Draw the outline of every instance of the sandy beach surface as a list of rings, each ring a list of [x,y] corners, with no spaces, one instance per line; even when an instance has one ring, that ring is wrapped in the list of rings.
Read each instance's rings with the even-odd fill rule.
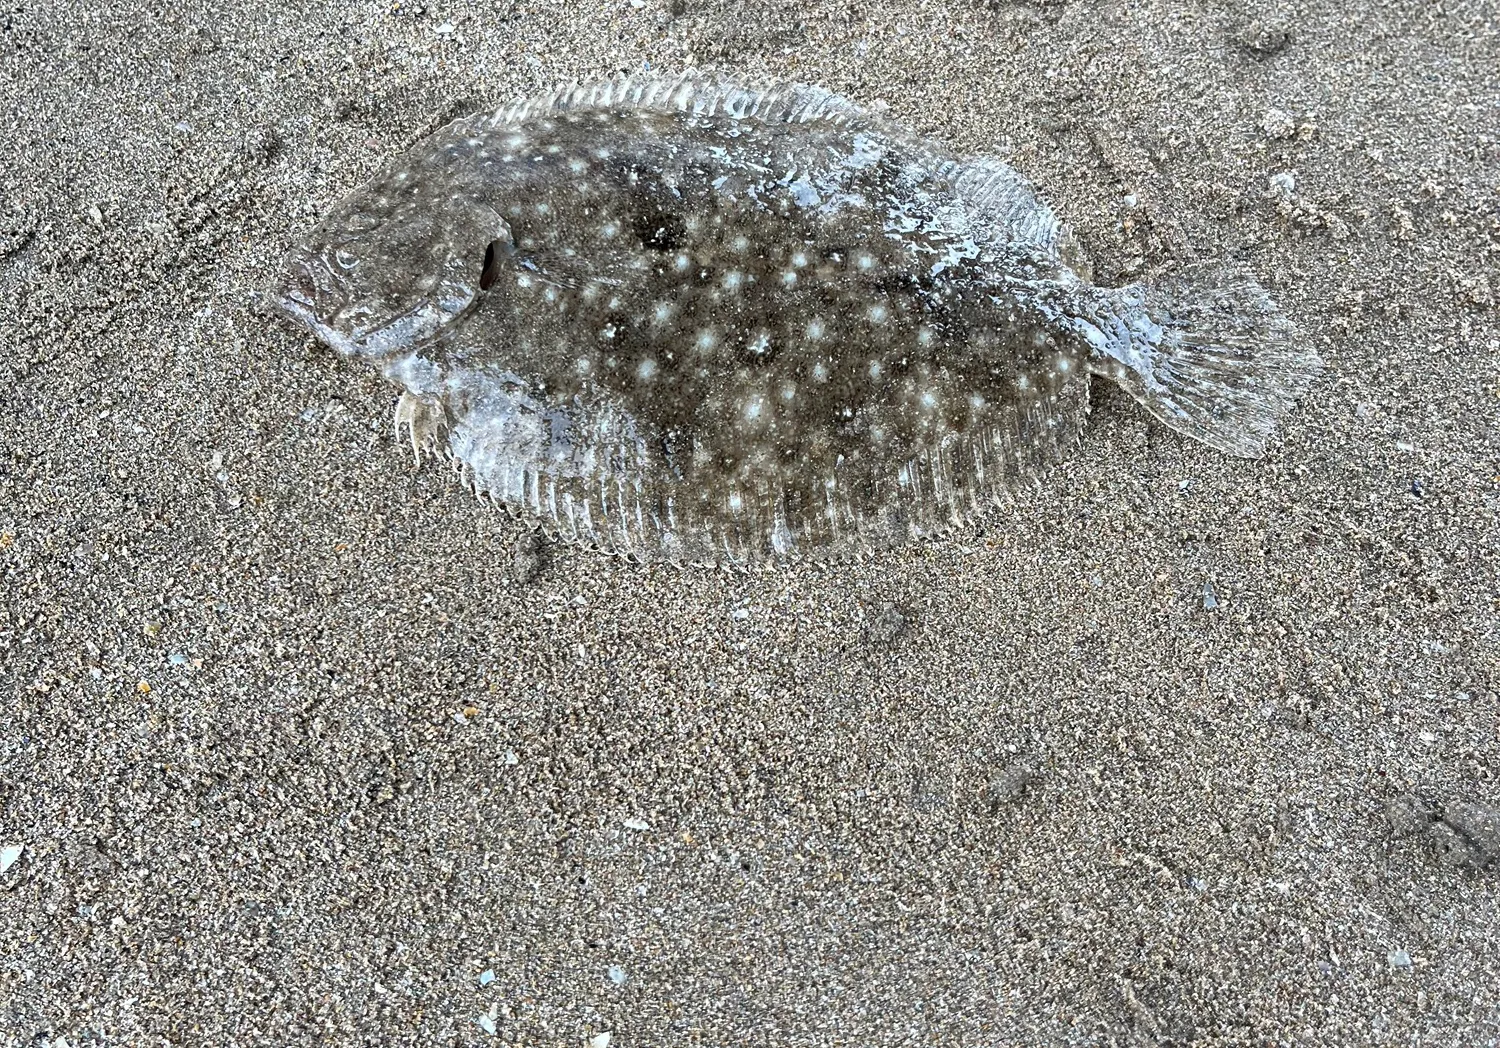
[[[1492,0],[1043,0],[987,3],[551,2],[42,3],[0,11],[0,1045],[604,1045],[1497,1044],[1500,1034],[1500,193],[1500,10]],[[1261,461],[1232,460],[1163,430],[1126,396],[1100,386],[1079,452],[984,526],[861,563],[749,574],[647,568],[541,543],[392,439],[390,385],[250,306],[296,235],[399,150],[453,116],[566,81],[646,68],[706,68],[819,82],[968,152],[1001,154],[1041,185],[1110,283],[1192,259],[1237,258],[1273,290],[1328,368]]]

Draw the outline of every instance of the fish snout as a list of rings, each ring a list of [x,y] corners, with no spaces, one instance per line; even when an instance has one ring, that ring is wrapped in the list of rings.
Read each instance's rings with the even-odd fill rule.
[[[292,319],[311,326],[318,322],[317,308],[319,287],[311,266],[306,259],[298,258],[290,261],[281,281],[269,297],[267,302],[280,312]]]

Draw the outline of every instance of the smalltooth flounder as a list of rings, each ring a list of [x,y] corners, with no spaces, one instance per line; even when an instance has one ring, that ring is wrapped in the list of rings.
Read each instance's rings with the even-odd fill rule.
[[[341,353],[370,360],[403,388],[395,419],[417,450],[453,457],[476,492],[536,520],[553,535],[644,560],[747,563],[799,556],[845,555],[939,532],[972,517],[1069,450],[1085,422],[1091,374],[1115,380],[1166,425],[1232,455],[1254,456],[1319,368],[1316,356],[1295,345],[1293,329],[1254,280],[1227,268],[1195,267],[1156,287],[1097,288],[1080,275],[1068,233],[1026,180],[995,158],[961,158],[828,91],[801,85],[750,85],[690,75],[674,79],[626,78],[573,88],[455,121],[421,142],[341,203],[295,249],[273,301]]]

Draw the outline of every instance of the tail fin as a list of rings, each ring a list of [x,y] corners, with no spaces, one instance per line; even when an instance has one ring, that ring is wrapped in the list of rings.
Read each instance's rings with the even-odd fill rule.
[[[1126,330],[1110,340],[1105,352],[1114,362],[1097,361],[1095,369],[1116,379],[1164,424],[1230,455],[1259,458],[1272,431],[1321,371],[1322,363],[1316,353],[1297,344],[1297,332],[1260,285],[1243,271],[1219,265],[1185,267],[1150,286],[1132,285],[1114,292],[1116,314]]]

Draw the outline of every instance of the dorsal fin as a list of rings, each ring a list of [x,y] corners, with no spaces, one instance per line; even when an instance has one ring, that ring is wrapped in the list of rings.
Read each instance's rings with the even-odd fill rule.
[[[973,208],[978,219],[1002,230],[1009,241],[1032,244],[1060,257],[1075,270],[1086,264],[1071,232],[1028,180],[1008,164],[996,158],[976,157],[959,163],[949,176],[958,195]]]
[[[702,115],[725,114],[738,119],[755,118],[769,122],[801,123],[815,120],[859,127],[868,126],[889,130],[877,115],[842,96],[815,86],[770,80],[741,80],[690,71],[674,77],[639,74],[560,86],[550,92],[508,104],[476,118],[484,128],[509,127],[539,115],[583,109],[641,109],[662,112],[689,112]]]
[[[950,179],[958,195],[975,210],[975,218],[1002,232],[1006,240],[1033,244],[1060,257],[1074,268],[1085,272],[1088,264],[1069,231],[1028,180],[1003,161],[989,157],[942,161],[933,144],[886,120],[879,114],[827,89],[805,84],[772,80],[744,80],[691,70],[671,78],[647,73],[569,84],[470,118],[476,130],[513,127],[541,115],[591,109],[634,109],[702,115],[724,114],[734,118],[786,123],[824,122],[856,130],[868,129],[931,159],[940,173]]]

